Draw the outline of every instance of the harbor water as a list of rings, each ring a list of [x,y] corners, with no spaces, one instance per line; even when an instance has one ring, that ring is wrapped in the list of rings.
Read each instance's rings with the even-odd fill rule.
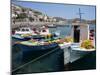
[[[50,32],[52,33],[56,33],[56,32],[60,33],[60,36],[63,37],[70,36],[71,35],[71,31],[72,25],[69,24],[69,25],[57,27],[53,28],[49,28]],[[91,30],[92,28],[95,32],[96,25],[89,25],[89,29]]]

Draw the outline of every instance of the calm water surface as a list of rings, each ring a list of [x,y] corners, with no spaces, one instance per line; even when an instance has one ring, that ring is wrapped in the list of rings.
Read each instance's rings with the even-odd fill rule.
[[[63,37],[71,35],[71,30],[72,26],[70,25],[69,25],[62,27],[50,28],[49,28],[51,33],[56,33],[57,32],[61,34],[59,35]],[[90,30],[93,29],[95,30],[96,26],[94,25],[89,25],[89,28]]]

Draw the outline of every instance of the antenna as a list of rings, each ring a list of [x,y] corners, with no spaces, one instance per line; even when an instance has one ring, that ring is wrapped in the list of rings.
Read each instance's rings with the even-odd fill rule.
[[[29,8],[27,13],[28,17],[27,15],[28,20],[26,21],[28,21],[28,25],[26,26],[29,26]]]
[[[79,13],[78,13],[80,20],[80,24],[82,19],[82,14],[83,14],[85,13],[81,13],[81,9],[79,7]]]

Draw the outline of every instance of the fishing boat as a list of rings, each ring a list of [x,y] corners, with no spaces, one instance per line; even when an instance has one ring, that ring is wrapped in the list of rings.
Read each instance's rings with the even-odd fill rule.
[[[12,34],[12,39],[18,41],[25,41],[30,40],[30,39],[29,35],[28,37],[24,37],[20,35],[22,34],[14,34],[13,36]]]
[[[24,42],[24,40],[35,39],[44,39],[47,34],[47,36],[50,35],[49,29],[47,27],[43,26],[43,28],[42,26],[40,30],[35,28],[31,29],[33,28],[26,27],[22,27],[16,30],[15,29],[15,34],[12,34],[12,37],[15,39],[19,40],[23,40]]]
[[[22,51],[22,55],[23,59],[22,57],[23,61],[25,61],[30,60],[37,57],[42,55],[43,54],[44,54],[52,49],[56,48],[58,45],[55,43],[50,44],[46,45],[40,45],[37,43],[36,42],[34,43],[26,41],[24,42],[18,43],[13,46],[15,46],[20,49],[21,53]]]
[[[15,30],[15,34],[30,34],[34,33],[35,36],[36,34],[28,27],[22,27],[20,28],[19,28]]]
[[[49,26],[48,24],[48,28],[56,28],[58,26],[54,24],[50,24]]]
[[[12,38],[19,41],[25,41],[30,39],[31,38],[30,35],[34,33],[35,36],[36,34],[28,27],[23,27],[16,29],[14,34],[12,34]]]
[[[44,26],[41,28],[40,35],[46,35],[50,34],[50,32],[47,26]]]
[[[65,48],[67,47],[67,48],[69,47],[71,43],[67,43],[63,42],[65,43],[60,43],[61,40],[55,39],[57,40],[47,41],[40,41],[33,39],[31,39],[31,40],[19,42],[15,44],[14,43],[13,49],[15,52],[14,56],[15,55],[17,55],[13,58],[16,60],[19,60],[19,63],[25,63],[35,60],[37,60],[33,62],[26,66],[29,66],[31,70],[32,67],[31,73],[32,72],[36,72],[39,71],[37,72],[43,71],[41,72],[46,71],[59,71],[63,69],[64,67],[65,57],[64,59],[64,54],[68,53],[70,52],[67,52]],[[24,67],[20,69],[22,71],[15,71],[18,73],[23,73],[23,71],[24,69]],[[48,64],[48,63],[50,64],[44,67],[43,64],[46,64],[44,65]],[[27,70],[29,69],[26,68],[27,71],[24,71],[24,72],[31,72]],[[67,63],[70,61],[68,60],[65,62]],[[68,55],[67,59],[69,58],[69,54],[66,55]],[[63,49],[65,49],[65,53],[64,53]],[[43,68],[43,70],[40,70],[40,68]],[[40,62],[42,63],[37,63]],[[34,67],[31,66],[33,65]],[[37,66],[40,65],[42,66]],[[59,40],[59,44],[58,42]],[[48,58],[49,56],[49,60]],[[16,64],[18,64],[17,62]],[[36,69],[35,67],[36,65]]]
[[[14,56],[14,62],[15,60],[19,61],[20,64],[24,64],[27,63],[25,67],[24,65],[22,68],[18,68],[18,66],[14,67],[15,70],[17,68],[21,70],[18,70],[12,71],[19,74],[20,72],[20,74],[23,73],[40,72],[56,71],[61,71],[64,67],[64,59],[62,59],[64,56],[63,50],[61,50],[57,43],[50,43],[52,44],[44,45],[34,45],[26,44],[28,45],[22,44],[16,44],[12,47],[14,47],[13,51],[14,50],[16,54],[13,54],[17,56]],[[15,64],[18,64],[16,61]],[[27,67],[29,68],[26,68]]]
[[[92,52],[95,52],[96,51],[95,46],[95,36],[94,38],[92,34],[90,36],[90,33],[92,33],[91,30],[89,29],[89,25],[84,23],[72,23],[71,36],[73,40],[73,42],[70,47],[70,62],[72,63],[82,58],[83,57],[84,57],[88,54]],[[90,38],[91,36],[92,35],[93,39]]]
[[[79,43],[73,43],[71,46],[71,47],[70,51],[71,49],[70,53],[71,51],[70,61],[72,64],[75,60],[76,62],[79,58],[80,59],[86,55],[92,52],[95,52],[96,51],[95,48],[88,49],[84,48],[81,48]]]

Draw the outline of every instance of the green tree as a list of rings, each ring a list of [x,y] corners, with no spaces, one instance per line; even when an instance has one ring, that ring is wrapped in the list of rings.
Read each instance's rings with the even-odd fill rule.
[[[28,17],[27,14],[23,13],[19,14],[18,15],[16,18],[17,19],[23,19]]]

